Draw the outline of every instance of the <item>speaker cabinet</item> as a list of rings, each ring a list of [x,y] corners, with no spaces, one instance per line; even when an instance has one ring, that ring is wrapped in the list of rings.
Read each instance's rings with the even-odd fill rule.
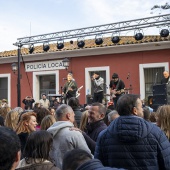
[[[168,84],[161,84],[157,85],[154,85],[153,88],[153,96],[156,95],[170,95],[170,85]]]
[[[158,104],[162,105],[167,104],[167,95],[154,95],[153,98],[153,104]]]

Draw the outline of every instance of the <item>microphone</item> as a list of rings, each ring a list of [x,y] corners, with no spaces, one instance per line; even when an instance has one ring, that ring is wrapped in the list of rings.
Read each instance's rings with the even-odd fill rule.
[[[63,80],[67,80],[67,78],[63,78]]]
[[[128,80],[130,76],[130,73],[128,73],[127,78]]]

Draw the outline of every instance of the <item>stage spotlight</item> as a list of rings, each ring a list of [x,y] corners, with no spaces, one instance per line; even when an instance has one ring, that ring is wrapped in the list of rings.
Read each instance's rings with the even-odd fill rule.
[[[32,43],[29,47],[29,53],[32,54],[34,50],[34,45]]]
[[[166,37],[169,36],[169,30],[167,29],[162,29],[160,33],[161,38],[162,37]]]
[[[136,33],[134,37],[136,41],[137,40],[138,42],[138,40],[142,40],[144,36],[143,35],[143,34],[139,32],[140,33]]]
[[[101,38],[96,38],[95,41],[96,45],[101,45],[103,43],[103,39]]]
[[[84,40],[81,40],[77,42],[77,46],[80,48],[82,48],[86,45],[85,44]]]
[[[116,44],[116,42],[117,44],[120,40],[119,36],[113,36],[111,39],[112,42]]]
[[[44,43],[43,45],[43,49],[46,53],[50,48],[49,43]]]
[[[57,42],[57,48],[60,49],[64,48],[64,42]]]

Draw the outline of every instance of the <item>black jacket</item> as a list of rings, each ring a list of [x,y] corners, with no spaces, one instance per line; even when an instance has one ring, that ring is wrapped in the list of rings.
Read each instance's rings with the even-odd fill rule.
[[[104,167],[100,161],[101,160],[95,159],[91,159],[93,160],[90,160],[86,162],[77,168],[76,170],[122,170],[124,169],[120,169],[108,167]]]

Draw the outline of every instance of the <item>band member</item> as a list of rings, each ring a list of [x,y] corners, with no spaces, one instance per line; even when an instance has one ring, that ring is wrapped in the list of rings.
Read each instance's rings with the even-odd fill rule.
[[[118,74],[117,73],[113,73],[112,78],[111,82],[110,80],[110,86],[109,84],[110,90],[111,99],[114,101],[114,107],[116,107],[117,101],[122,94],[124,94],[124,90],[125,86],[124,82],[120,79],[119,78]]]
[[[103,91],[104,85],[104,80],[101,76],[100,78],[100,74],[99,71],[98,71],[94,72],[94,73],[92,77],[93,84],[94,88],[94,93],[93,102],[97,102],[102,103],[102,101],[104,97]]]
[[[168,71],[164,71],[163,74],[164,78],[161,80],[161,84],[166,84],[170,82],[169,72]]]
[[[64,96],[65,104],[67,104],[69,99],[72,97],[76,97],[77,85],[77,84],[73,78],[73,77],[72,73],[68,73],[67,77],[67,81],[64,86],[63,88],[63,92],[62,93]]]

